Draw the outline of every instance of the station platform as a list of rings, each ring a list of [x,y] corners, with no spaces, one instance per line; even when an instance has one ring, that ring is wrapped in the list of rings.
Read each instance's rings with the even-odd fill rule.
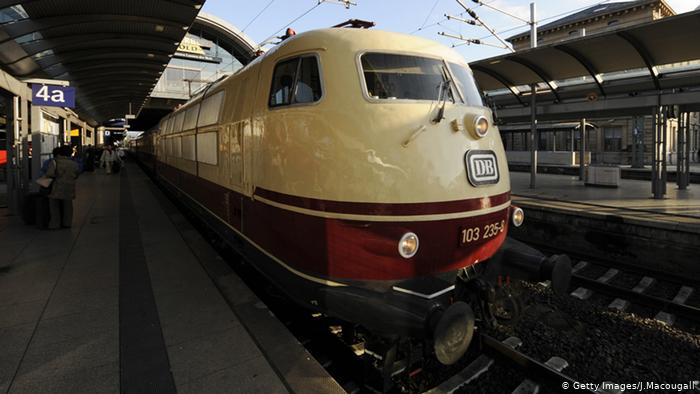
[[[521,228],[513,229],[512,234],[518,239],[545,247],[553,247],[632,266],[638,266],[655,271],[700,276],[700,267],[697,263],[700,252],[700,187],[692,183],[686,190],[678,190],[674,183],[668,182],[666,199],[652,199],[651,182],[645,181],[622,179],[619,188],[587,186],[575,176],[565,175],[537,174],[536,188],[530,189],[530,173],[510,172],[514,204],[524,208],[526,215],[525,223]]]
[[[634,168],[629,165],[619,165],[621,178],[623,179],[651,181],[651,166],[646,166],[642,168]],[[539,164],[537,169],[539,173],[546,174],[565,175],[578,176],[579,172],[579,166],[554,165],[550,164]],[[690,163],[689,183],[700,183],[700,163]],[[509,168],[511,172],[530,172],[530,167],[529,163],[509,163]],[[670,182],[676,182],[676,164],[668,164],[667,169],[667,180]]]
[[[530,190],[530,173],[511,172],[511,186],[515,202],[531,204],[545,204],[553,208],[577,210],[584,214],[594,215],[613,214],[635,221],[643,222],[659,226],[686,227],[690,230],[700,230],[700,187],[692,184],[685,190],[679,190],[674,183],[668,182],[666,198],[656,200],[652,198],[650,181],[645,181],[622,179],[618,188],[587,186],[575,176],[565,175],[538,174],[536,181],[536,188]]]
[[[234,393],[340,392],[340,387],[276,318],[135,164],[127,163],[120,175],[106,175],[100,172],[83,174],[78,181],[72,228],[53,231],[39,230],[0,210],[0,351],[0,393],[112,393],[116,392],[207,393],[219,392]]]

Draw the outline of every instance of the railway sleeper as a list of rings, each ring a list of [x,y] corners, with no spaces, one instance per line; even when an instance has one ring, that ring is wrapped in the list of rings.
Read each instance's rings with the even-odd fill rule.
[[[461,387],[474,381],[488,370],[494,363],[494,359],[486,355],[482,354],[469,364],[461,371],[439,385],[423,393],[426,394],[447,394],[452,393]],[[516,349],[522,345],[522,341],[516,337],[509,337],[502,341],[503,344],[512,348],[512,349]]]
[[[644,276],[632,290],[633,291],[640,294],[644,293],[651,286],[656,283],[656,279],[646,276]],[[631,304],[628,300],[625,300],[620,298],[616,298],[609,304],[608,308],[624,312],[628,309]]]
[[[682,286],[672,301],[673,303],[681,305],[685,305],[686,301],[690,298],[694,290],[692,287],[686,286]],[[665,311],[661,311],[656,314],[655,319],[656,320],[668,325],[671,326],[675,323],[676,319],[676,315]]]
[[[512,394],[535,394],[539,393],[541,387],[539,383],[529,379],[525,379],[520,385],[513,390]],[[562,358],[554,356],[549,359],[545,364],[547,366],[559,372],[563,371],[569,365],[567,361]]]
[[[589,289],[583,287],[579,287],[571,293],[571,297],[572,296],[581,300],[585,300],[591,297],[593,293],[593,291]],[[616,276],[620,271],[614,268],[610,268],[602,275],[595,280],[600,283],[606,284]]]

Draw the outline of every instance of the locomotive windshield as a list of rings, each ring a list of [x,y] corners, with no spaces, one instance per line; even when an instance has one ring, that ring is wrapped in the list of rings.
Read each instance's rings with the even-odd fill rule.
[[[361,62],[368,94],[371,98],[382,99],[439,100],[441,87],[447,76],[446,64],[441,60],[437,59],[405,55],[380,53],[368,53],[361,56]],[[471,72],[464,66],[453,63],[448,63],[452,76],[460,92],[447,89],[447,100],[481,106],[482,102]]]
[[[465,103],[471,106],[482,106],[483,102],[472,73],[467,67],[452,62],[448,62],[451,71],[458,87],[463,96]]]
[[[371,98],[380,99],[439,100],[440,91],[445,78],[445,66],[441,60],[414,56],[379,53],[368,53],[361,56],[361,61],[368,94]],[[448,98],[452,100],[452,92],[448,89]]]

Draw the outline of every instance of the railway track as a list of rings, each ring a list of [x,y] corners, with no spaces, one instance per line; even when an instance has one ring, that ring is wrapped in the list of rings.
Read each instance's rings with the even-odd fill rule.
[[[577,381],[561,372],[569,366],[566,360],[557,356],[553,356],[544,364],[519,351],[518,348],[522,345],[522,341],[516,337],[510,337],[502,341],[481,333],[480,338],[483,354],[479,356],[461,371],[439,385],[423,393],[426,394],[443,394],[452,393],[480,378],[486,372],[498,361],[505,364],[509,367],[520,370],[527,377],[517,386],[512,389],[513,394],[539,393],[543,385],[559,388],[572,388],[577,387]],[[594,392],[586,389],[577,390],[577,392]]]
[[[601,275],[594,278],[580,274],[591,264],[587,261],[581,260],[573,267],[572,286],[575,290],[571,292],[572,296],[582,300],[586,300],[596,293],[615,298],[607,307],[621,311],[627,311],[633,303],[657,311],[655,319],[670,325],[674,324],[679,316],[700,324],[700,308],[687,304],[688,300],[697,289],[691,285],[686,285],[674,278],[670,281],[668,277],[659,280],[654,273],[644,273],[637,283],[631,288],[613,284],[613,280],[620,275],[627,274],[624,270],[610,267]],[[678,289],[672,299],[649,294],[649,290],[659,281],[672,284]],[[641,274],[636,272],[633,274],[638,276]]]
[[[572,269],[571,296],[583,300],[591,298],[594,294],[598,294],[613,298],[607,307],[624,312],[629,310],[633,305],[638,305],[655,311],[654,319],[673,326],[680,317],[694,323],[700,323],[700,307],[688,304],[688,300],[695,294],[700,291],[700,278],[684,277],[667,272],[654,271],[612,260],[604,260],[550,247],[546,248],[538,247],[549,253],[566,253],[575,263]],[[654,287],[660,285],[674,289],[673,294],[662,296],[652,294]],[[639,278],[631,285],[627,286],[614,283],[622,276]],[[592,276],[583,274],[586,270],[593,266],[605,268],[601,274]]]

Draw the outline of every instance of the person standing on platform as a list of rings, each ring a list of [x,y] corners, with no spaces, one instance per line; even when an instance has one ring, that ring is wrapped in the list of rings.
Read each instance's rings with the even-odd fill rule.
[[[72,149],[67,145],[60,148],[56,157],[49,165],[46,175],[54,179],[51,185],[51,190],[48,196],[49,200],[50,218],[49,229],[70,228],[72,224],[73,206],[72,200],[75,198],[75,186],[79,171],[77,163],[71,159]]]
[[[95,156],[94,150],[92,146],[88,145],[83,157],[83,171],[88,172],[92,172],[94,169],[94,154]]]
[[[121,164],[121,160],[116,152],[111,145],[107,145],[100,158],[101,166],[105,168],[107,174],[111,174],[113,166],[118,162],[117,166]]]

